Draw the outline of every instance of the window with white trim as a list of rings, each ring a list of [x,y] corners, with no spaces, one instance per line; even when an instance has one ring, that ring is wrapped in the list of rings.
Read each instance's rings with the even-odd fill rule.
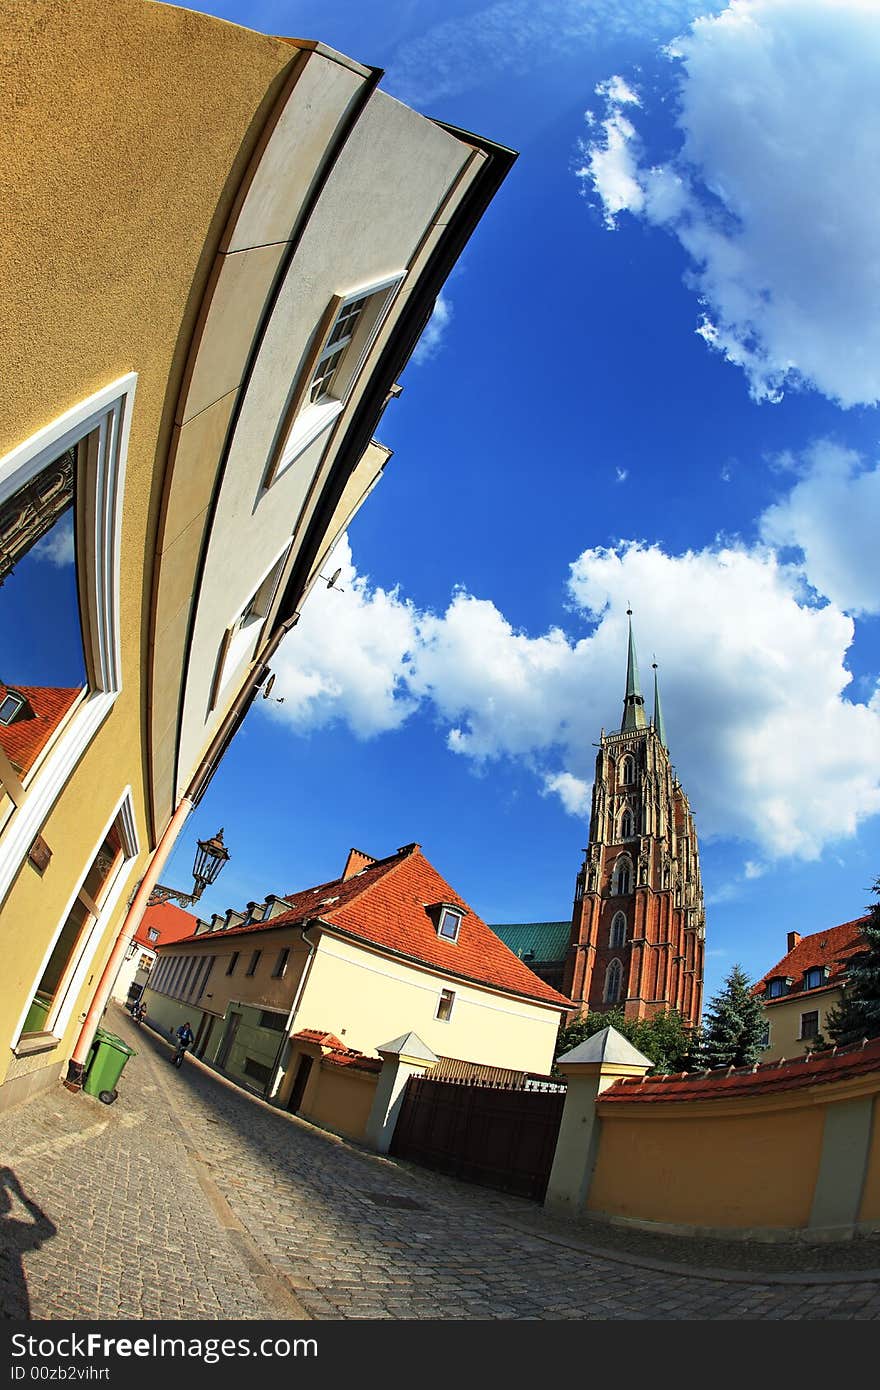
[[[331,425],[345,407],[405,273],[400,272],[388,278],[333,297],[317,327],[294,382],[279,432],[280,448],[267,476],[267,486],[293,462],[300,453]]]
[[[456,993],[448,988],[441,991],[435,1018],[440,1021],[448,1021],[450,1020]]]
[[[67,1023],[74,1003],[82,987],[85,971],[98,944],[103,927],[124,886],[123,865],[137,853],[138,845],[128,798],[105,832],[51,945],[42,966],[20,1029],[19,1044],[43,1035],[60,1035]]]
[[[121,517],[130,419],[137,377],[132,373],[89,396],[0,459],[0,648],[4,654],[2,675],[14,685],[0,687],[0,703],[5,704],[0,734],[0,896],[1,902],[80,758],[120,692],[119,579]],[[29,617],[16,610],[20,602],[26,607],[36,593],[40,599]],[[60,604],[55,591],[60,585],[69,598]]]
[[[290,549],[289,543],[253,592],[241,611],[226,630],[220,644],[210,704],[212,709],[216,706],[222,692],[232,677],[247,658],[252,657],[261,631],[272,606]]]
[[[442,938],[452,941],[457,941],[462,921],[462,915],[449,908],[444,908],[441,913],[438,929],[438,935]]]

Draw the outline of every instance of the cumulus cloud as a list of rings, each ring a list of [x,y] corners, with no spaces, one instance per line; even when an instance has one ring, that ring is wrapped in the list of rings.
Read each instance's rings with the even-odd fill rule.
[[[634,540],[585,550],[568,568],[568,610],[588,635],[571,636],[558,625],[537,636],[516,629],[494,603],[458,589],[442,614],[420,610],[396,593],[377,589],[355,571],[346,542],[341,553],[347,594],[317,589],[276,662],[276,692],[286,703],[269,709],[301,731],[341,718],[362,738],[398,727],[420,707],[439,723],[451,751],[478,766],[499,758],[517,758],[533,770],[540,793],[557,795],[568,813],[584,815],[593,771],[593,742],[600,727],[617,728],[622,706],[628,600],[636,607],[636,635],[643,658],[654,649],[661,655],[664,711],[673,759],[691,799],[702,835],[735,837],[759,850],[762,861],[790,855],[809,860],[880,810],[880,689],[867,704],[849,699],[846,656],[855,624],[836,604],[816,602],[797,563],[783,563],[769,546],[717,545],[676,555]],[[752,858],[744,876],[756,877],[758,860]]]
[[[734,0],[719,16],[700,18],[666,50],[681,72],[677,91],[680,146],[674,158],[651,166],[645,155],[626,85],[611,79],[605,88],[606,118],[593,124],[578,174],[599,198],[607,226],[615,226],[624,210],[676,235],[691,260],[689,280],[704,310],[697,330],[709,346],[744,371],[754,400],[779,401],[785,389],[811,386],[844,407],[880,400],[880,182],[876,177],[876,153],[880,137],[880,12],[874,0]]]
[[[453,307],[449,300],[440,294],[435,303],[433,311],[410,359],[414,364],[419,365],[433,358],[438,352],[453,314]]]
[[[776,547],[796,547],[800,552],[812,586],[838,606],[854,614],[880,614],[880,566],[877,559],[877,526],[880,515],[880,463],[871,468],[858,453],[823,439],[808,449],[802,467],[789,458],[789,466],[798,468],[802,476],[786,497],[763,513],[760,529],[765,540]]]

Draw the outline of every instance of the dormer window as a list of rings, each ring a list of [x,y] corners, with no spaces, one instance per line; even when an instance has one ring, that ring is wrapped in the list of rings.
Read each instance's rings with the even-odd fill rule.
[[[767,985],[767,998],[776,998],[781,997],[787,993],[787,979],[777,977],[769,981]]]
[[[808,990],[816,988],[825,983],[825,971],[823,967],[812,967],[805,972],[804,981],[804,988]]]
[[[11,689],[7,689],[7,693],[0,704],[0,725],[9,726],[27,706],[28,702],[23,694]]]
[[[457,942],[463,918],[466,914],[462,908],[454,904],[443,902],[439,902],[426,905],[426,910],[433,921],[438,937],[450,942]]]

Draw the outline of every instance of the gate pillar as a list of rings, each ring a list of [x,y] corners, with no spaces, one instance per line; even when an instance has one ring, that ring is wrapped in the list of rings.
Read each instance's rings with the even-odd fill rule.
[[[600,1125],[595,1104],[597,1097],[620,1077],[643,1075],[653,1066],[652,1061],[639,1052],[614,1027],[607,1027],[558,1059],[556,1066],[568,1083],[561,1123],[544,1205],[558,1214],[570,1214],[576,1217],[583,1215],[599,1147]]]
[[[375,1048],[383,1062],[365,1132],[365,1142],[381,1153],[388,1153],[401,1107],[406,1084],[411,1076],[423,1074],[437,1065],[439,1059],[413,1031]]]

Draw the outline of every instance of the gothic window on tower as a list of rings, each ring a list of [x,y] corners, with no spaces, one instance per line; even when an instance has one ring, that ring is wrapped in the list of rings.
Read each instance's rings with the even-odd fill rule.
[[[604,995],[603,999],[605,1003],[616,1003],[620,1000],[623,971],[622,963],[617,959],[613,959],[606,970]]]
[[[630,756],[625,756],[621,762],[620,780],[623,785],[632,784],[635,780],[635,764],[634,759]]]
[[[615,864],[612,877],[612,892],[617,895],[627,894],[631,891],[632,875],[632,866],[628,857],[624,857]]]
[[[621,839],[628,839],[632,837],[634,832],[634,826],[633,815],[630,809],[624,811],[621,820]]]
[[[626,918],[624,913],[618,911],[615,915],[612,921],[609,943],[611,948],[619,948],[624,946],[626,941]]]

